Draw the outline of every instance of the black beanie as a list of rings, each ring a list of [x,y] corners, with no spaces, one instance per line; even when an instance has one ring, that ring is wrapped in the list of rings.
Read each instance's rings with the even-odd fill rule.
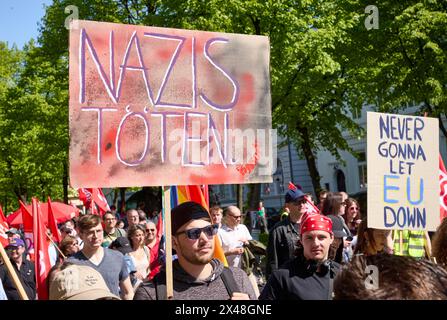
[[[210,218],[208,211],[203,207],[199,204],[195,202],[189,201],[190,202],[185,202],[175,207],[171,211],[171,232],[174,236],[179,228],[191,220],[196,220],[204,218]]]

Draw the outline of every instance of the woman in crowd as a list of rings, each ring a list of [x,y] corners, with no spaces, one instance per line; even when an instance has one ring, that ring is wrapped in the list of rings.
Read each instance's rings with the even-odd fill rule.
[[[376,229],[367,227],[367,218],[363,217],[362,221],[359,226],[358,231],[358,235],[357,244],[355,248],[354,255],[361,254],[369,256],[379,254],[377,253],[383,252],[391,254],[393,253],[393,245],[392,230]]]
[[[340,226],[341,232],[336,235],[334,233],[334,241],[331,247],[337,246],[337,253],[335,257],[331,257],[333,260],[339,263],[348,262],[352,255],[352,251],[351,246],[352,237],[351,233],[342,216],[345,214],[346,201],[343,200],[345,196],[341,193],[335,192],[328,192],[326,198],[323,203],[322,214],[326,216],[332,220],[334,226]],[[332,248],[330,252],[334,252]]]
[[[149,274],[150,270],[150,253],[149,249],[145,246],[146,235],[146,231],[144,226],[138,225],[134,225],[129,227],[128,232],[128,238],[130,242],[133,251],[129,253],[132,259],[136,269],[135,277],[139,280],[135,287],[138,286],[139,282],[145,280]]]
[[[435,234],[432,241],[432,252],[433,256],[436,260],[437,264],[447,269],[447,218],[444,218],[440,225],[439,225]]]
[[[343,216],[344,219],[346,224],[352,235],[353,236],[357,235],[357,232],[359,225],[361,221],[361,216],[359,203],[355,199],[351,198],[346,199],[345,213]]]
[[[59,248],[66,258],[67,257],[72,256],[80,250],[78,241],[76,237],[70,235],[66,235],[60,243]]]

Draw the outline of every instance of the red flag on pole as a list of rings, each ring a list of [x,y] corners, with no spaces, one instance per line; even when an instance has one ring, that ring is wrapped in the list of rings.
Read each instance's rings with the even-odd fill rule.
[[[110,211],[110,208],[107,202],[107,200],[103,193],[101,188],[93,188],[91,194],[92,192],[92,197],[95,203],[98,207],[102,216],[105,212]]]
[[[447,217],[447,172],[442,159],[441,155],[439,155],[439,165],[440,169],[439,173],[440,193],[440,219],[441,221],[445,218]]]
[[[9,228],[9,226],[3,213],[2,207],[0,205],[0,241],[5,248],[8,244],[8,237],[6,233]]]
[[[159,273],[161,266],[159,259],[159,255],[158,254],[161,242],[161,239],[163,235],[163,216],[161,212],[160,211],[156,227],[157,231],[157,236],[155,244],[150,250],[151,257],[150,258],[151,263],[150,266],[150,272],[148,276],[149,279],[153,279],[154,276]]]
[[[87,209],[90,208],[92,214],[99,214],[97,209],[95,205],[97,205],[99,209],[101,217],[105,212],[110,211],[110,209],[107,200],[100,188],[78,188],[79,200],[83,201],[84,205]]]
[[[91,189],[83,188],[79,188],[78,190],[79,198],[87,209],[90,208],[91,201],[92,197],[90,190]]]
[[[41,214],[40,204],[34,197],[32,200],[33,229],[35,252],[35,262],[36,286],[38,298],[40,300],[48,300],[48,289],[46,280],[49,272],[51,268],[48,249],[49,249],[49,242],[47,241],[46,230]]]
[[[54,241],[60,243],[62,239],[61,240],[61,235],[59,229],[58,229],[56,220],[54,216],[53,210],[50,197],[48,197],[48,216],[47,220],[48,222],[48,226],[52,233]]]

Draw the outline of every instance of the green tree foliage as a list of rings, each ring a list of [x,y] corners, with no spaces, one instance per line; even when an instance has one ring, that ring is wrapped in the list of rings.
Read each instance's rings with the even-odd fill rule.
[[[0,177],[3,194],[3,201],[16,207],[18,198],[26,202],[29,196],[37,196],[43,199],[48,195],[54,198],[62,198],[62,178],[68,150],[68,136],[66,128],[67,108],[60,108],[61,105],[66,105],[68,100],[68,86],[61,86],[58,80],[58,68],[67,69],[66,62],[62,60],[52,64],[41,57],[40,48],[37,48],[32,41],[25,47],[20,67],[14,77],[14,81],[7,88],[1,98],[0,144],[2,149],[0,161],[1,173]]]
[[[357,80],[357,85],[351,87],[352,94],[357,99],[373,105],[381,112],[397,112],[409,106],[417,106],[417,114],[422,115],[427,112],[429,116],[438,117],[445,116],[447,111],[447,2],[440,0],[428,1],[382,1],[377,5],[379,28],[369,30],[359,25],[350,32],[351,41],[349,50],[357,52],[351,59],[352,76]],[[359,11],[363,9],[359,3],[353,1],[351,9]],[[443,133],[447,138],[447,132],[440,121],[440,127]]]

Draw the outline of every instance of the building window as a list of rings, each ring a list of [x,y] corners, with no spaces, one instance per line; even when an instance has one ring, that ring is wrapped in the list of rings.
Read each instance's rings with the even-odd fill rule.
[[[367,188],[367,169],[366,156],[365,152],[361,152],[360,151],[358,160],[359,180],[359,185],[361,190],[363,190]]]

